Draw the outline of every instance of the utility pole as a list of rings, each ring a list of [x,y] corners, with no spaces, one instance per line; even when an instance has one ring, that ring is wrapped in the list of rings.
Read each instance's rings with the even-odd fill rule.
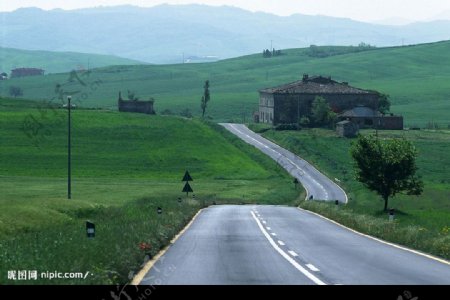
[[[69,96],[67,97],[68,103],[68,199],[71,199],[71,96]]]

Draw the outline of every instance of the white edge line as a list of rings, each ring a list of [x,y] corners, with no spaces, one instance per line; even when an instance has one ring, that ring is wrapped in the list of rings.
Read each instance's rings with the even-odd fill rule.
[[[292,153],[295,157],[297,157],[302,160],[308,163],[309,165],[310,166],[323,176],[328,179],[335,185],[344,193],[345,197],[345,204],[348,204],[348,197],[346,193],[343,188],[334,182],[327,176],[324,174],[319,170],[312,164],[307,160],[288,150],[284,148],[275,142],[271,140],[265,138],[260,135],[263,138],[271,142],[281,148],[287,151]],[[305,189],[307,193],[305,200],[309,199],[309,193],[308,189],[304,186]],[[251,130],[245,125],[244,125],[248,130],[255,134],[257,134]],[[295,165],[298,167],[297,164],[293,163]],[[279,154],[283,156],[285,156],[280,153]],[[239,130],[235,128],[238,132]]]
[[[345,204],[348,204],[348,197],[346,193],[342,187],[341,187],[321,172],[313,165],[310,162],[291,152],[293,155],[306,162],[314,169],[319,173],[326,178],[330,180],[330,182],[336,186],[344,193],[345,199]],[[238,129],[234,127],[237,124],[226,123],[222,123],[224,124],[228,124],[233,129],[242,134],[245,134]],[[302,184],[306,192],[306,195],[305,200],[308,200],[310,194],[308,189]],[[272,141],[267,139],[269,141],[281,148],[284,149],[283,147]],[[244,125],[251,133],[257,134],[255,132],[251,131],[248,127]],[[257,139],[251,138],[254,140],[258,143],[264,145],[261,142],[256,140]],[[277,153],[279,154],[287,158],[287,157],[278,152]],[[293,166],[294,165],[298,167],[294,162]],[[285,149],[285,150],[289,151],[290,152],[289,150]],[[261,136],[261,137],[265,139],[265,138]],[[300,179],[300,183],[302,183],[301,181]]]
[[[345,226],[335,221],[321,215],[317,213],[299,208],[299,209],[318,216],[333,223],[342,227],[350,231],[365,237],[387,245],[418,255],[425,257],[450,266],[450,262],[446,260],[415,250],[389,242],[367,235]],[[344,192],[346,203],[348,203],[348,197],[345,191],[337,184],[333,182],[336,186]],[[301,158],[325,177],[329,178],[326,176],[305,159]],[[306,200],[309,194],[308,188],[304,187],[306,191],[307,195]],[[277,144],[271,140],[271,142],[281,147]],[[297,154],[296,156],[300,158]]]
[[[200,209],[194,216],[188,224],[174,237],[166,247],[162,249],[159,253],[146,263],[144,267],[136,274],[131,282],[132,285],[139,285],[145,278],[145,277],[157,261],[168,251],[172,244],[173,244],[187,231],[204,209]]]
[[[305,275],[308,278],[318,285],[326,285],[326,284],[307,270],[304,268],[293,259],[291,257],[278,247],[278,246],[270,236],[264,229],[264,228],[256,217],[254,213],[252,211],[251,213],[258,226],[263,234],[275,250],[290,263],[299,271]]]
[[[422,256],[436,261],[450,266],[450,262],[448,261],[431,255],[415,250],[402,246],[389,242],[385,241],[375,237],[362,233],[348,227],[328,218],[317,213],[298,207],[296,208],[300,210],[308,213],[313,214],[332,223],[348,230],[352,232],[362,236],[376,241],[393,247]]]

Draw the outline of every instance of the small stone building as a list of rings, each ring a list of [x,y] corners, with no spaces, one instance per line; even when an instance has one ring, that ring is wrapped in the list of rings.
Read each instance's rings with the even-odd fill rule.
[[[376,129],[397,130],[403,130],[403,116],[396,116],[392,115],[386,116],[383,115],[377,111],[367,107],[356,107],[342,113],[338,115],[338,120],[348,120],[356,124],[360,128],[372,128]]]
[[[358,125],[348,120],[343,120],[345,121],[338,122],[336,125],[336,131],[339,136],[351,138],[357,136],[359,129],[358,130]]]
[[[118,107],[119,111],[122,112],[131,112],[140,113],[151,114],[155,114],[154,107],[154,100],[143,101],[139,100],[123,100],[120,93],[119,92]]]
[[[22,77],[31,76],[35,76],[44,75],[44,70],[37,68],[17,68],[12,70],[11,71],[11,78]]]

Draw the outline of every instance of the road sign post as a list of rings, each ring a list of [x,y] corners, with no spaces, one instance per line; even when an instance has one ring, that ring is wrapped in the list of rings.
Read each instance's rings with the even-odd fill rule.
[[[189,184],[189,182],[186,182],[184,187],[182,191],[183,192],[185,192],[188,198],[188,196],[189,192],[193,192],[193,190]]]
[[[187,198],[189,193],[189,192],[193,192],[193,190],[189,184],[189,181],[193,181],[193,179],[190,175],[188,171],[187,169],[182,180],[184,183],[185,181],[185,185],[182,191],[182,192],[186,192]]]

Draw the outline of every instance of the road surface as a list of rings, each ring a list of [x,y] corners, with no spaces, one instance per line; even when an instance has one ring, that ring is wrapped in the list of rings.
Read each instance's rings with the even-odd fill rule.
[[[450,263],[435,259],[381,242],[354,232],[309,212],[292,207],[247,205],[243,206],[223,205],[225,206],[212,206],[202,211],[192,224],[153,266],[140,283],[148,285],[173,284],[265,284],[325,285],[348,284],[392,284],[405,285],[428,284],[450,284]],[[308,197],[313,195],[314,199],[348,201],[345,193],[340,187],[302,159],[288,151],[254,133],[244,126],[236,124],[221,124],[227,129],[271,157],[302,182],[308,193]]]
[[[202,211],[192,224],[154,265],[140,283],[148,285],[175,284],[207,284],[250,284],[254,285],[265,284],[335,285],[340,284],[392,284],[405,285],[428,284],[450,284],[450,264],[391,246],[353,232],[311,213],[293,207],[248,205],[242,206],[212,206]]]
[[[316,169],[306,161],[289,151],[255,133],[242,124],[237,124],[223,123],[222,126],[249,144],[254,146],[273,159],[291,174],[291,175],[299,180],[305,188],[307,192],[307,198],[311,197],[316,200],[338,201],[343,203],[347,203],[347,197],[344,191],[335,183]]]

